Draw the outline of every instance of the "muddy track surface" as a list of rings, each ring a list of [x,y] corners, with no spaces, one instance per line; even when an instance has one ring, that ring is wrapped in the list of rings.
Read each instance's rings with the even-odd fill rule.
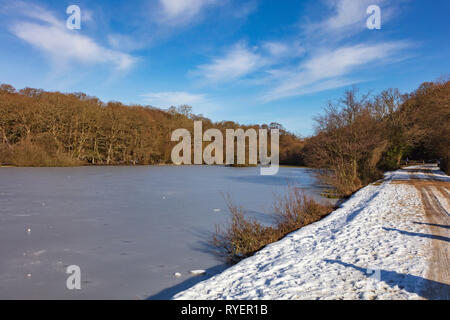
[[[426,296],[435,299],[450,300],[450,292],[447,286],[439,284],[450,285],[450,183],[450,177],[446,176],[434,166],[426,165],[411,169],[405,169],[409,176],[409,180],[394,181],[394,183],[403,183],[413,185],[419,192],[427,220],[432,242],[432,254],[429,263],[429,268],[427,278],[432,281],[426,288]]]

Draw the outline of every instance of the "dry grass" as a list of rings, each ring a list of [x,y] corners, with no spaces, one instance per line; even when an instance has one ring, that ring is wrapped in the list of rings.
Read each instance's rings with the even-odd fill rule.
[[[56,148],[53,150],[47,146],[34,143],[29,140],[25,140],[17,144],[16,144],[9,148],[7,147],[0,148],[0,161],[4,164],[18,166],[40,167],[67,166],[76,166],[82,164],[78,160],[71,157],[60,149]]]
[[[274,204],[274,213],[275,227],[282,238],[287,234],[309,224],[319,220],[323,217],[331,212],[334,208],[328,203],[320,203],[316,201],[311,197],[307,196],[301,189],[297,187],[289,186],[286,195],[277,199]]]
[[[331,212],[333,208],[328,204],[321,204],[306,195],[298,188],[290,186],[286,195],[275,200],[273,218],[274,222],[272,226],[264,226],[253,218],[246,218],[244,208],[233,205],[229,200],[228,205],[231,215],[231,220],[227,226],[216,226],[216,232],[212,235],[211,243],[217,250],[218,255],[228,264],[234,264],[245,258],[249,257],[269,244],[279,240],[288,234],[320,219]]]

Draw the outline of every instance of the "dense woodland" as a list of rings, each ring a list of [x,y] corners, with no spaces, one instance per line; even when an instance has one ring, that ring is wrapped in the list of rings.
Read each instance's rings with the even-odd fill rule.
[[[245,126],[229,121],[215,123],[200,115],[193,114],[190,106],[184,105],[163,110],[147,106],[129,106],[116,102],[104,103],[98,99],[81,93],[65,94],[58,92],[48,92],[38,89],[26,88],[19,91],[9,85],[2,84],[0,88],[0,126],[2,143],[0,145],[0,163],[21,166],[67,166],[89,164],[114,165],[157,164],[171,164],[171,151],[176,142],[171,142],[171,134],[175,129],[186,128],[193,134],[193,124],[196,119],[202,121],[203,131],[212,128],[217,128],[225,134],[225,129],[276,128],[280,130],[280,163],[302,165],[300,153],[304,145],[303,140],[288,132],[279,124]]]
[[[397,169],[406,160],[439,161],[442,169],[449,174],[450,144],[450,81],[442,80],[436,82],[424,83],[416,90],[409,94],[401,94],[398,90],[388,89],[375,96],[367,95],[359,95],[357,89],[346,91],[343,97],[334,103],[330,103],[324,110],[324,114],[316,119],[316,134],[307,141],[302,152],[305,162],[309,165],[323,169],[321,176],[323,180],[336,188],[338,195],[349,195],[363,186],[383,176],[381,172]]]
[[[89,164],[113,165],[162,164],[170,163],[171,151],[176,142],[170,142],[172,132],[178,128],[187,128],[193,136],[193,122],[200,119],[203,123],[203,132],[209,128],[217,128],[223,132],[227,129],[270,128],[280,128],[280,164],[306,165],[322,169],[321,178],[327,183],[334,186],[338,195],[348,195],[370,182],[380,178],[383,171],[397,169],[405,159],[428,160],[434,159],[441,161],[441,168],[449,174],[450,142],[450,80],[441,80],[435,82],[425,83],[412,93],[402,95],[398,90],[388,89],[377,95],[359,94],[357,89],[346,91],[342,98],[335,102],[330,102],[321,116],[317,117],[315,135],[304,139],[286,131],[278,122],[267,125],[242,125],[230,121],[214,122],[200,115],[193,114],[190,106],[185,105],[162,110],[148,106],[126,105],[119,102],[104,103],[97,98],[80,93],[68,94],[29,88],[18,90],[7,84],[0,85],[0,163],[6,165],[29,166],[67,166]]]

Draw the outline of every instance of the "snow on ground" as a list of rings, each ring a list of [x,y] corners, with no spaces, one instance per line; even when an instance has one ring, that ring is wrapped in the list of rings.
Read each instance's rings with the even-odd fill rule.
[[[384,182],[378,185],[372,184],[362,189],[326,218],[292,233],[283,239],[268,246],[253,256],[244,260],[220,274],[198,284],[191,288],[176,295],[174,299],[420,299],[426,282],[427,261],[431,252],[431,239],[418,235],[427,233],[426,219],[421,202],[420,195],[414,185],[391,183],[392,179],[408,179],[408,174],[401,170],[386,174]]]
[[[439,205],[443,207],[443,208],[446,212],[450,212],[450,205],[448,192],[447,190],[443,188],[442,191],[442,192],[435,187],[430,187],[431,194],[438,200]]]

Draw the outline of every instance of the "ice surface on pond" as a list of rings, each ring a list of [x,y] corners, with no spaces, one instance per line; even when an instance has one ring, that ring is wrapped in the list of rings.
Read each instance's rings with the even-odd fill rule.
[[[24,168],[0,168],[0,299],[88,298],[123,299],[169,298],[176,293],[225,269],[208,248],[207,241],[216,224],[224,222],[228,216],[225,198],[228,193],[235,203],[246,208],[250,214],[265,223],[271,222],[267,214],[270,210],[274,193],[281,193],[289,178],[300,186],[311,189],[315,182],[309,169],[295,168],[281,168],[277,176],[259,176],[259,168],[232,168],[216,166],[187,166],[183,167],[163,166],[135,167]],[[67,275],[66,270],[69,265],[78,265],[81,271],[81,290],[67,290],[66,285]],[[205,270],[204,274],[193,276],[190,270]]]

